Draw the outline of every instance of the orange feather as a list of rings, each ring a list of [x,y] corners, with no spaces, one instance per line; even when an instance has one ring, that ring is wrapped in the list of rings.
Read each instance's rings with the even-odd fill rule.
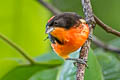
[[[67,29],[59,27],[55,27],[55,29],[51,32],[51,36],[52,35],[58,39],[65,44],[62,45],[56,42],[56,44],[52,44],[50,45],[54,48],[53,49],[57,54],[65,59],[69,57],[69,54],[77,50],[84,44],[87,39],[89,35],[89,28],[87,24],[83,23],[81,23],[77,28],[76,26],[69,28],[71,29]]]

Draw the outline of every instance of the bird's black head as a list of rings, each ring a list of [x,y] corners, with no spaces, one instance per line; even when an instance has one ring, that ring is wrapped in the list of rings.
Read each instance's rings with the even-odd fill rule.
[[[75,23],[76,25],[78,20],[79,22],[79,19],[83,18],[77,14],[73,12],[65,12],[61,14],[59,14],[55,16],[49,21],[48,22],[46,26],[46,30],[47,32],[47,28],[53,28],[51,30],[55,27],[62,27],[66,29],[68,29],[75,25]]]

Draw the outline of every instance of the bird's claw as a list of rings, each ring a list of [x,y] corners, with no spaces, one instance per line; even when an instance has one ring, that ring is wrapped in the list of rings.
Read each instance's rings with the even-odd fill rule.
[[[88,69],[87,60],[83,59],[72,58],[68,58],[65,60],[72,60],[76,62],[72,63],[76,66],[79,64],[84,64]]]
[[[73,63],[76,67],[78,64],[84,64],[88,69],[87,60],[82,59],[78,59],[77,61]]]

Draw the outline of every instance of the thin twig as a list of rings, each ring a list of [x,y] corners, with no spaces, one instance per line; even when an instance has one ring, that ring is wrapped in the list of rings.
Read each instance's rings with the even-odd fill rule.
[[[37,0],[50,11],[55,15],[58,14],[62,13],[60,12],[62,11],[60,11],[54,7],[50,4],[49,4],[46,2],[42,0]]]
[[[95,20],[97,24],[101,27],[107,32],[115,35],[119,37],[120,37],[120,32],[114,29],[111,29],[113,28],[103,23],[98,17],[94,15]]]
[[[28,54],[19,47],[13,42],[10,40],[5,36],[1,34],[0,35],[0,39],[1,39],[8,44],[17,51],[27,60],[31,63],[29,64],[34,64],[36,62],[29,56],[28,55]]]
[[[91,3],[90,0],[81,0],[83,8],[83,13],[84,11],[85,18],[89,26],[90,30],[90,34],[91,36],[93,32],[93,28],[95,25],[95,21],[93,16]],[[83,46],[80,52],[80,54],[79,58],[82,59],[87,60],[88,58],[88,54],[91,42],[92,41],[88,39],[84,45]],[[77,80],[84,80],[85,68],[85,64],[78,64],[77,67],[77,74],[76,77],[77,75]]]
[[[108,45],[104,43],[94,36],[93,35],[92,40],[96,46],[97,46],[107,51],[115,52],[116,53],[120,54],[120,49],[111,45]]]

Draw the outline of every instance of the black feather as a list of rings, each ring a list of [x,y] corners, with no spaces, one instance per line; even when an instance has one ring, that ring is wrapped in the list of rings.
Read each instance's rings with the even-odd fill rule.
[[[77,14],[73,12],[64,12],[64,13],[56,15],[52,20],[48,22],[46,26],[58,27],[62,27],[68,29],[76,24],[78,20],[82,18],[82,17]]]
[[[50,34],[49,33],[49,38],[52,43],[55,44],[56,42],[62,45],[63,44],[65,44],[58,39]]]

